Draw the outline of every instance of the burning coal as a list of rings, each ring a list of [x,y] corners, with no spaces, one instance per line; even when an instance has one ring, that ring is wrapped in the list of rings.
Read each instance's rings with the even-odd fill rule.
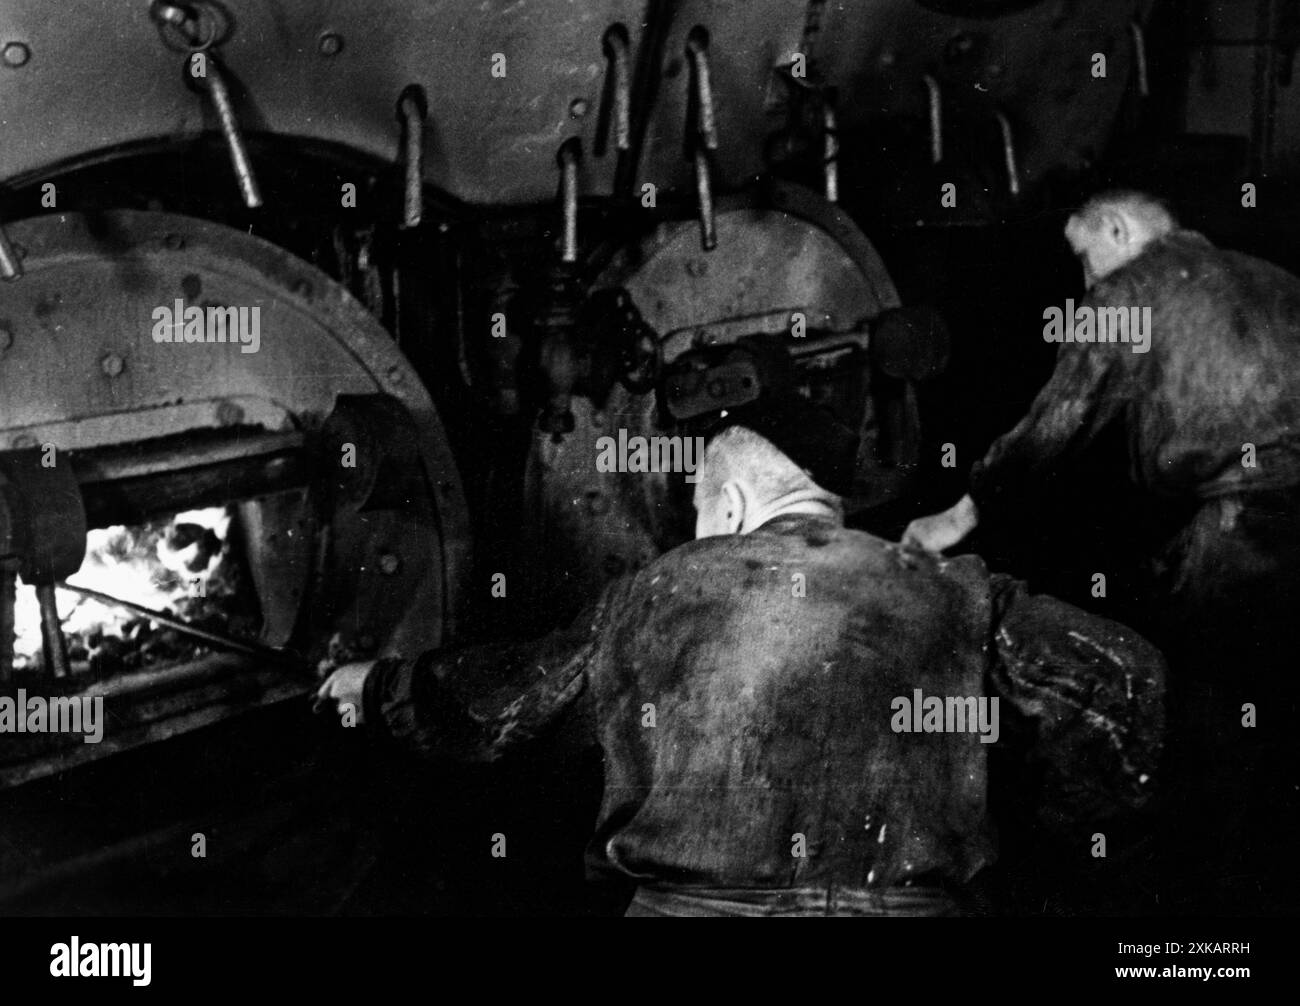
[[[259,619],[247,573],[231,541],[232,507],[215,507],[181,512],[172,517],[132,527],[117,525],[88,532],[86,559],[69,582],[113,595],[203,627],[254,639]],[[205,650],[204,645],[133,612],[61,589],[55,592],[73,672],[92,670],[98,677],[150,665],[193,659]],[[16,600],[14,671],[39,669],[43,664],[39,609],[33,588],[20,586]]]

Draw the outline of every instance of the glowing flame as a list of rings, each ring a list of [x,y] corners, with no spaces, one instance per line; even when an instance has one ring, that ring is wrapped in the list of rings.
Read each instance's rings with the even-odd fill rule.
[[[180,599],[202,593],[222,562],[222,550],[232,518],[224,506],[180,512],[169,521],[131,527],[119,525],[88,531],[86,557],[77,573],[68,581],[161,611],[174,609]],[[135,613],[59,588],[55,593],[64,631],[70,642],[97,634],[122,637],[127,623],[141,619]],[[15,608],[15,668],[31,667],[40,662],[42,649],[39,608],[33,588],[19,585]]]

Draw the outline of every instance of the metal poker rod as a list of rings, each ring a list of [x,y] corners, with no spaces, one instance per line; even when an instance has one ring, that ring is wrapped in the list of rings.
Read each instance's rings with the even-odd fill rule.
[[[136,603],[107,594],[98,590],[60,581],[58,587],[104,603],[126,609],[155,621],[161,625],[224,649],[231,650],[275,662],[292,669],[303,671],[309,670],[305,661],[292,652],[277,649],[258,643],[243,641],[221,633],[198,627],[177,618]]]

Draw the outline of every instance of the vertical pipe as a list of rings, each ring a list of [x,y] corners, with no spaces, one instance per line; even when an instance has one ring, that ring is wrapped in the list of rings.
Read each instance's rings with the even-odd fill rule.
[[[399,99],[399,113],[403,124],[404,144],[404,196],[403,227],[414,228],[420,225],[423,215],[423,178],[425,106],[417,87],[412,86],[405,89]]]
[[[826,200],[831,203],[838,203],[838,138],[835,111],[830,101],[826,100],[823,104],[825,195]]]
[[[707,154],[701,146],[697,145],[694,154],[694,162],[702,246],[705,251],[712,251],[717,245],[714,210],[711,189],[710,168]]]
[[[1143,28],[1138,21],[1134,20],[1129,23],[1134,43],[1134,52],[1136,76],[1139,94],[1143,99],[1149,96],[1149,89],[1148,68]]]
[[[1277,106],[1277,75],[1276,71],[1277,47],[1268,41],[1276,37],[1275,9],[1273,0],[1257,0],[1256,11],[1255,37],[1263,41],[1255,46],[1252,92],[1252,125],[1251,132],[1252,174],[1268,174],[1272,168]]]
[[[942,116],[941,93],[937,80],[931,74],[925,74],[923,78],[928,91],[928,99],[932,164],[938,165],[943,158]]]
[[[1005,164],[1008,178],[1008,187],[1011,195],[1016,196],[1020,194],[1020,181],[1016,155],[1010,123],[1004,113],[999,110],[996,114],[1001,132]]]
[[[250,209],[261,207],[262,200],[249,157],[235,114],[232,100],[221,68],[215,58],[209,58],[208,89],[216,110],[221,130],[225,138],[244,203]]]
[[[627,39],[623,31],[618,27],[608,30],[605,39],[609,54],[613,83],[613,128],[615,147],[618,151],[628,151],[631,144],[631,82]]]
[[[54,584],[51,582],[37,583],[35,589],[40,608],[42,642],[45,658],[46,674],[56,679],[66,679],[69,675],[69,661],[65,638],[63,634],[58,612]]]
[[[655,110],[668,37],[682,0],[646,0],[632,71],[630,106],[631,115],[630,144],[628,155],[619,159],[615,170],[614,193],[621,198],[630,199],[634,194],[647,132]]]
[[[697,204],[703,250],[710,251],[716,247],[716,227],[711,185],[711,167],[708,152],[717,149],[717,135],[710,75],[707,57],[708,35],[706,30],[698,26],[689,33],[686,45],[686,52],[692,68],[691,76],[696,108],[695,134],[690,141],[696,182]]]
[[[697,102],[697,130],[704,147],[709,150],[716,150],[718,144],[709,66],[707,56],[707,34],[701,29],[694,29],[687,41],[687,51],[692,67],[692,76],[695,86]]]
[[[560,152],[562,209],[563,215],[562,262],[569,264],[576,263],[578,258],[578,140],[571,139],[562,144]]]

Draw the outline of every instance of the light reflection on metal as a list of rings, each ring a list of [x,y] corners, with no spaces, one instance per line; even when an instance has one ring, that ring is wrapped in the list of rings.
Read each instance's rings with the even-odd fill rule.
[[[1135,20],[1130,23],[1130,29],[1134,43],[1135,69],[1139,95],[1144,98],[1149,96],[1149,82],[1144,33],[1140,24]]]
[[[563,218],[563,232],[561,261],[567,264],[576,263],[578,258],[578,164],[580,149],[579,141],[575,138],[567,141],[561,146],[559,157],[561,169],[561,195]]]
[[[923,78],[928,91],[929,122],[931,147],[931,156],[932,164],[938,165],[943,159],[942,115],[941,92],[937,81],[931,74],[925,74]]]
[[[398,103],[399,115],[403,124],[404,150],[404,196],[403,227],[416,228],[422,221],[424,205],[423,194],[423,158],[426,105],[418,87],[410,86],[403,91]]]
[[[829,101],[824,101],[823,108],[824,143],[823,155],[824,159],[825,197],[829,203],[838,203],[838,159],[839,149],[836,119],[834,108]]]
[[[710,72],[707,54],[708,38],[703,29],[697,28],[692,31],[687,43],[686,50],[692,66],[692,78],[695,90],[697,120],[696,127],[698,135],[705,148],[709,150],[716,150],[718,145]]]
[[[262,199],[243,137],[239,127],[232,100],[221,68],[216,58],[209,58],[207,69],[207,87],[217,113],[219,124],[225,139],[244,203],[250,210],[262,206]]]
[[[1018,196],[1020,192],[1020,179],[1012,131],[1009,121],[1004,113],[1000,111],[996,113],[1001,133],[1005,165],[1007,173],[1009,193],[1014,196]]]
[[[609,55],[612,78],[613,107],[612,114],[612,125],[615,147],[618,151],[630,150],[631,122],[631,86],[628,47],[625,31],[618,25],[607,32],[604,41]]]
[[[711,187],[710,168],[708,156],[704,149],[697,147],[694,154],[696,185],[702,248],[706,251],[712,251],[717,245],[715,215]]]

